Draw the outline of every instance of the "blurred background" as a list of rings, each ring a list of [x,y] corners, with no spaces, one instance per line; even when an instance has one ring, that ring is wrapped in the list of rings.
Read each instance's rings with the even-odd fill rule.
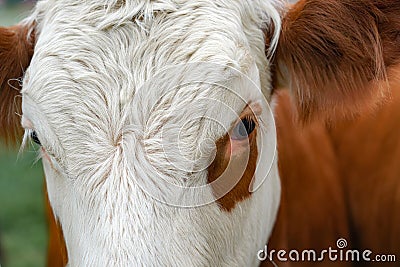
[[[1,248],[0,263],[1,267],[30,267],[45,266],[45,261],[47,241],[46,223],[44,210],[43,177],[41,162],[36,162],[37,154],[36,150],[33,146],[28,147],[18,156],[18,146],[13,148],[7,148],[4,144],[0,143],[0,244]],[[28,15],[32,7],[34,1],[0,0],[0,25],[3,26],[15,24]]]

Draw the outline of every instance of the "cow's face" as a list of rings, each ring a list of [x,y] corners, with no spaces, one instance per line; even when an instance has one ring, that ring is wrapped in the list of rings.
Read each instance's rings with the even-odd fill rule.
[[[275,219],[280,191],[277,172],[274,123],[268,105],[271,98],[271,64],[265,55],[273,54],[281,24],[275,1],[48,1],[39,2],[31,18],[21,26],[10,29],[0,28],[0,123],[3,129],[15,128],[14,101],[15,90],[10,87],[8,79],[20,76],[29,63],[34,43],[35,51],[24,78],[22,92],[22,124],[28,137],[40,144],[50,201],[63,230],[68,252],[69,262],[72,266],[133,265],[160,266],[248,266],[257,264],[257,253],[267,240]],[[360,106],[371,106],[385,95],[383,83],[391,74],[391,67],[399,63],[400,4],[397,0],[379,1],[343,1],[303,0],[287,13],[282,21],[281,39],[276,52],[277,82],[291,89],[303,120],[319,114],[330,117],[337,113],[358,112]],[[11,134],[0,130],[0,136]]]
[[[261,26],[274,18],[279,26],[279,14],[273,5],[239,1],[235,4],[221,2],[197,1],[159,2],[133,1],[105,3],[101,1],[41,1],[36,8],[36,37],[35,52],[23,81],[22,126],[40,144],[50,202],[63,230],[68,252],[69,262],[72,266],[218,266],[251,266],[257,263],[257,252],[266,242],[273,225],[279,201],[280,191],[275,154],[275,134],[273,118],[263,94],[269,99],[271,90],[269,64],[265,52],[264,36]],[[270,38],[276,43],[278,26]]]

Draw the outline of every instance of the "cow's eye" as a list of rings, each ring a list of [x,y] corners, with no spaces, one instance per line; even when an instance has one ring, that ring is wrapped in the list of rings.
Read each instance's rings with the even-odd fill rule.
[[[248,136],[255,130],[256,124],[252,118],[248,118],[246,117],[240,120],[233,129],[231,134],[231,138],[235,140],[242,140],[249,137]]]
[[[39,145],[41,145],[41,143],[37,135],[36,131],[32,130],[30,133],[30,136],[33,142]]]

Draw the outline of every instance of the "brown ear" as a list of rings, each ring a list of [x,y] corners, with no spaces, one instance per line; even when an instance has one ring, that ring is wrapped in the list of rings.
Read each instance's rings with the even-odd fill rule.
[[[29,65],[33,53],[34,35],[31,31],[32,27],[21,25],[9,27],[0,27],[0,137],[6,142],[15,142],[20,135],[22,130],[20,126],[20,117],[17,115],[20,114],[21,98],[16,96],[19,96],[20,83],[18,79],[22,78],[24,72]]]
[[[361,1],[347,0],[301,0],[289,9],[282,22],[282,32],[276,56],[278,72],[278,84],[288,87],[291,91],[299,111],[300,119],[307,120],[317,115],[326,118],[339,115],[354,114],[373,107],[387,97],[389,92],[386,81],[390,76],[390,68],[400,63],[400,0],[365,0]]]

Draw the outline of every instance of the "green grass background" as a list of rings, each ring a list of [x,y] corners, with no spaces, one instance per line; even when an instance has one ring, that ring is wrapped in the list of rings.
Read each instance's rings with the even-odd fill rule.
[[[43,175],[41,161],[34,164],[37,154],[33,148],[28,148],[19,158],[16,151],[7,149],[4,145],[0,145],[0,233],[1,243],[5,257],[4,267],[45,266],[45,255],[47,234],[44,209],[43,180]]]
[[[43,173],[40,161],[34,164],[37,154],[32,147],[27,149],[19,158],[17,155],[17,149],[9,149],[0,143],[0,243],[3,249],[5,260],[2,264],[2,267],[32,267],[45,265],[45,256],[47,237],[47,232],[44,209],[43,180]],[[29,5],[8,7],[0,6],[0,25],[11,25],[18,22],[28,14]]]

